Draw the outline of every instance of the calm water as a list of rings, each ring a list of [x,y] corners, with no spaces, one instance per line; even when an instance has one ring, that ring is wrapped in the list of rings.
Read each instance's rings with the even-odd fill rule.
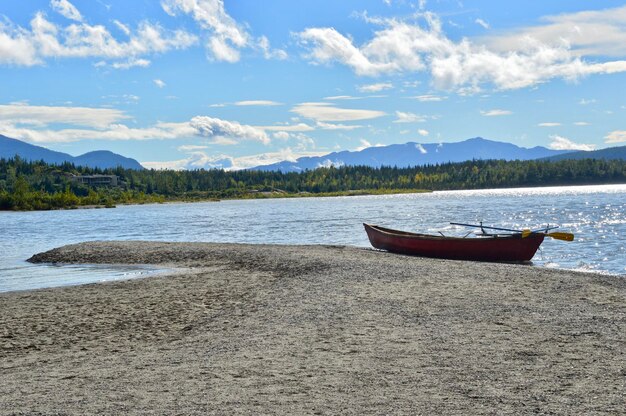
[[[132,267],[31,265],[24,261],[33,254],[66,244],[92,240],[151,240],[299,244],[343,244],[368,247],[369,243],[361,224],[367,222],[417,232],[443,232],[448,235],[463,235],[467,230],[451,226],[449,222],[480,222],[508,228],[540,227],[546,224],[559,224],[563,231],[575,232],[575,242],[546,239],[533,260],[535,266],[561,268],[626,275],[626,185],[605,186],[533,188],[496,190],[436,192],[429,194],[231,201],[207,203],[122,206],[115,209],[77,210],[15,213],[9,212],[0,213],[0,252],[0,292],[138,277],[156,272],[154,268]]]

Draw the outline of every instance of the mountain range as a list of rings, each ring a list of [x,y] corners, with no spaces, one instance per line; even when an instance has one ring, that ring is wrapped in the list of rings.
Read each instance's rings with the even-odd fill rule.
[[[546,159],[552,161],[557,161],[569,159],[573,160],[588,159],[624,160],[626,160],[626,146],[622,146],[618,147],[614,147],[591,151],[576,151],[550,157]]]
[[[608,148],[594,151],[554,150],[539,146],[531,148],[524,148],[510,143],[494,141],[477,137],[458,142],[421,144],[413,142],[372,147],[357,151],[343,151],[315,157],[302,157],[294,161],[285,161],[251,168],[251,170],[297,172],[332,166],[354,166],[358,165],[375,167],[386,166],[404,167],[467,161],[475,159],[524,160],[540,159],[553,161],[590,158],[601,159],[619,159],[626,160],[626,146]],[[144,169],[138,161],[106,150],[94,151],[78,156],[73,156],[0,135],[0,158],[10,158],[18,155],[25,160],[43,160],[48,163],[55,164],[70,162],[76,165],[102,169],[119,167],[138,170]]]
[[[53,151],[40,146],[33,145],[19,140],[0,135],[0,158],[7,159],[19,155],[22,159],[36,161],[41,160],[51,164],[61,164],[65,162],[69,162],[75,165],[101,169],[114,168],[121,166],[122,168],[140,170],[144,169],[139,162],[134,159],[125,157],[109,151],[103,150],[89,152],[79,156],[74,156],[61,152]]]
[[[454,143],[439,143],[421,144],[413,142],[376,147],[371,147],[358,151],[348,151],[334,152],[323,156],[313,157],[302,157],[294,161],[284,161],[269,165],[259,166],[251,169],[267,171],[297,172],[325,166],[363,165],[372,167],[389,166],[404,167],[465,161],[475,159],[531,160],[565,155],[571,151],[559,150],[553,150],[539,146],[531,148],[523,148],[510,143],[494,141],[478,137]]]

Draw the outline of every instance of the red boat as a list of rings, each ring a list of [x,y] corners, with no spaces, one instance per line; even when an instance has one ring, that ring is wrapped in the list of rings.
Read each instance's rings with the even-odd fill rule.
[[[391,252],[426,257],[460,260],[465,260],[499,262],[525,262],[530,261],[543,241],[546,234],[539,232],[528,234],[517,233],[502,235],[489,235],[473,238],[454,237],[420,234],[390,229],[374,225],[363,224],[373,247]]]

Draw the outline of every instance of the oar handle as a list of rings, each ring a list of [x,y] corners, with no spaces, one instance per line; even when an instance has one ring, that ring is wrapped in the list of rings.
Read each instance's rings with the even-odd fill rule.
[[[486,226],[482,225],[469,224],[461,223],[457,223],[451,222],[450,225],[455,225],[471,227],[494,230],[522,233],[526,230],[512,229]],[[546,227],[530,231],[533,233],[542,232],[546,232],[560,227],[556,226],[552,227]]]
[[[495,227],[485,226],[481,224],[481,225],[458,223],[451,222],[450,224],[453,225],[472,227],[484,229],[498,230],[501,231],[518,232],[522,232],[522,230],[511,229]]]

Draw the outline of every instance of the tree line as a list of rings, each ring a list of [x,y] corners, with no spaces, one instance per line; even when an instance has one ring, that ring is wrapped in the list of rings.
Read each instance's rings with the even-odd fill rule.
[[[348,166],[321,168],[301,172],[255,171],[251,170],[225,171],[220,169],[179,171],[171,170],[159,170],[101,169],[78,166],[68,163],[53,165],[40,161],[29,161],[17,157],[10,159],[0,159],[0,210],[36,210],[75,207],[88,205],[101,206],[113,206],[119,203],[135,203],[238,198],[257,198],[283,196],[338,195],[359,193],[382,193],[433,190],[472,189],[626,183],[626,161],[597,159],[567,160],[553,162],[540,160],[526,161],[480,160],[403,168],[387,167]],[[92,187],[71,179],[74,175],[118,175],[120,187]]]

